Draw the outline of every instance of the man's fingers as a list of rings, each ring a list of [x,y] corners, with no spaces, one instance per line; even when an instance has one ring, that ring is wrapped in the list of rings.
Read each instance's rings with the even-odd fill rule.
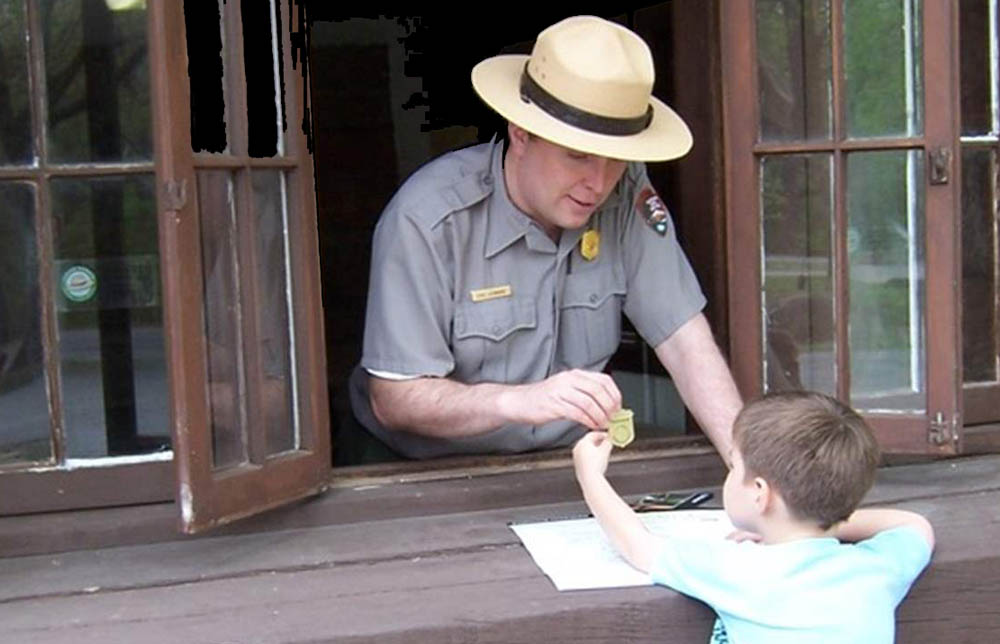
[[[575,369],[557,374],[539,383],[530,390],[530,394],[523,402],[528,410],[534,410],[529,414],[533,422],[540,423],[558,419],[567,419],[593,430],[606,429],[610,417],[621,405],[621,394],[614,382],[607,374]]]
[[[582,423],[593,429],[605,428],[612,413],[621,407],[621,394],[612,379],[605,374],[588,372],[581,370],[567,372],[570,388],[564,395],[564,400],[582,410],[591,419],[591,423]]]
[[[572,372],[578,379],[578,385],[596,400],[608,415],[621,406],[621,393],[613,379],[607,374],[582,370],[576,370]]]
[[[585,392],[578,390],[570,390],[562,394],[559,399],[564,411],[564,417],[594,430],[603,428],[603,412],[594,399]]]
[[[606,397],[602,397],[599,390],[595,390],[593,387],[579,386],[580,382],[573,387],[564,391],[560,400],[571,410],[571,418],[593,430],[606,429],[611,415],[621,406]]]

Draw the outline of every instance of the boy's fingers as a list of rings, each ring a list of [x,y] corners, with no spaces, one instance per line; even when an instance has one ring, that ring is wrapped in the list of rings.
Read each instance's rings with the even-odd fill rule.
[[[761,535],[738,529],[729,534],[726,538],[739,543],[746,541],[760,542],[762,539]]]

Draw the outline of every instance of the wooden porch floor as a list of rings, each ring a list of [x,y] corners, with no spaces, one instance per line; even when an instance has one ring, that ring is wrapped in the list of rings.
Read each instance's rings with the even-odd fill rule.
[[[413,515],[413,508],[470,483],[464,479],[415,483],[407,500],[411,511],[389,519],[370,519],[372,505],[401,495],[374,486],[333,490],[322,498],[210,536],[141,544],[150,531],[172,523],[172,505],[106,511],[0,520],[0,552],[32,552],[31,535],[44,540],[41,530],[66,531],[61,536],[88,549],[56,554],[28,554],[0,559],[0,643],[196,643],[449,642],[706,642],[713,614],[703,605],[660,587],[558,593],[534,564],[506,523],[580,514],[582,502],[552,503],[539,491],[539,504],[505,507],[497,500],[517,486],[573,490],[572,471],[560,470],[500,475],[487,485],[476,486],[469,506],[485,509]],[[898,642],[1000,642],[1000,456],[986,456],[882,469],[866,504],[888,504],[925,513],[936,527],[939,543],[934,559],[898,612]],[[106,543],[136,544],[91,547],[86,526],[106,525]],[[629,494],[630,469],[645,466],[627,464],[612,470],[612,479]]]

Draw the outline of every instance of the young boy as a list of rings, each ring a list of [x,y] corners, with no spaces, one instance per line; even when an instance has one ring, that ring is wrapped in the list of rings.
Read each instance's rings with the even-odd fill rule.
[[[746,405],[734,422],[732,464],[723,489],[723,506],[738,532],[728,540],[714,541],[657,537],[648,532],[631,508],[617,495],[604,476],[612,446],[605,435],[592,431],[573,448],[576,471],[586,502],[613,544],[635,568],[651,574],[653,581],[708,603],[718,614],[711,642],[756,643],[890,643],[894,640],[895,609],[930,559],[935,537],[928,521],[916,513],[890,509],[855,509],[873,483],[879,456],[874,436],[859,415],[832,398],[813,392],[771,394]]]

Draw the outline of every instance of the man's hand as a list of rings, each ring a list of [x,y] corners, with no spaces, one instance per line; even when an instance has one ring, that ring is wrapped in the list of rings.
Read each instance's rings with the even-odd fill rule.
[[[621,392],[611,377],[604,373],[575,369],[558,373],[540,382],[514,387],[506,401],[511,407],[508,415],[528,424],[539,425],[555,420],[568,419],[592,430],[602,430],[607,428],[611,415],[621,407]]]
[[[599,432],[593,432],[585,435],[574,445],[573,454],[574,464],[578,480],[595,475],[603,476],[606,472],[612,445],[606,434]]]

